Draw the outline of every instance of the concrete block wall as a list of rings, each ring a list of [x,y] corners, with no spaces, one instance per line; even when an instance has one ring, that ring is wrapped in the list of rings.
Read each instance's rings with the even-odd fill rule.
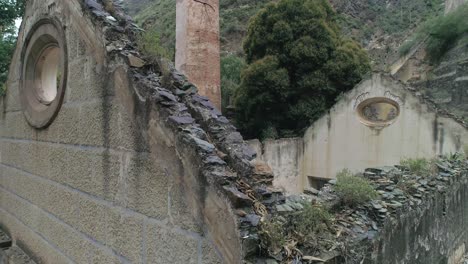
[[[273,183],[277,187],[281,188],[285,193],[295,194],[303,191],[305,187],[308,187],[300,176],[301,174],[302,162],[304,162],[303,153],[304,155],[304,142],[303,138],[285,138],[281,139],[275,140],[268,139],[262,142],[256,139],[248,141],[248,143],[255,151],[257,155],[257,160],[260,160],[268,164],[271,168],[275,176]]]
[[[146,136],[140,131],[129,111],[116,97],[111,75],[108,71],[102,31],[84,14],[81,0],[58,1],[50,0],[29,0],[9,78],[7,94],[0,102],[0,225],[11,235],[15,244],[20,246],[39,263],[221,263],[220,257],[210,238],[206,237],[203,227],[190,211],[185,194],[187,186],[182,183],[178,174],[182,174],[182,162],[175,157],[175,153],[149,146]],[[31,127],[24,118],[18,95],[18,86],[20,82],[20,53],[25,35],[34,23],[43,15],[56,16],[64,24],[67,36],[69,73],[64,103],[55,121],[46,129],[38,130]],[[154,159],[159,155],[171,156],[165,159]],[[174,164],[167,164],[166,160],[174,160]]]

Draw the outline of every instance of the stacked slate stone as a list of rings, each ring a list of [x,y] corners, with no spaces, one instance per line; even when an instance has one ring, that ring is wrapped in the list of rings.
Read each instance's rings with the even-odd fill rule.
[[[423,205],[426,200],[430,200],[430,196],[435,192],[444,193],[449,185],[467,176],[468,168],[468,161],[460,156],[438,158],[435,164],[434,172],[429,175],[416,175],[407,168],[400,165],[366,169],[361,175],[369,180],[379,194],[378,198],[367,203],[351,208],[342,205],[338,196],[333,189],[337,180],[332,180],[319,191],[310,188],[306,189],[305,194],[288,196],[282,203],[276,205],[276,213],[283,216],[290,216],[302,210],[304,203],[320,204],[334,214],[334,229],[337,233],[327,237],[335,237],[334,247],[321,249],[321,253],[315,252],[314,258],[321,261],[335,263],[343,253],[338,249],[360,244],[361,242],[372,241],[385,226],[391,225],[393,220],[407,212]],[[268,263],[280,263],[277,258],[270,258]],[[350,254],[364,254],[356,251]],[[303,251],[304,256],[311,252]],[[299,263],[309,263],[307,262],[295,262]]]
[[[138,91],[138,97],[144,98],[145,105],[135,110],[141,120],[136,120],[144,125],[148,114],[148,110],[153,104],[157,106],[161,119],[167,120],[178,140],[183,143],[180,148],[195,152],[200,161],[201,171],[208,184],[219,186],[224,195],[228,198],[236,210],[242,243],[243,256],[256,255],[259,243],[258,228],[259,221],[267,214],[274,211],[276,204],[284,202],[284,197],[281,191],[272,187],[273,174],[269,166],[264,163],[254,161],[256,154],[244,141],[241,135],[237,130],[207,98],[198,94],[195,86],[191,83],[168,62],[166,72],[161,69],[161,65],[152,62],[140,52],[136,44],[136,37],[141,30],[124,12],[120,1],[104,0],[85,0],[84,5],[94,17],[96,22],[101,24],[104,32],[108,59],[120,63],[126,63],[131,69],[130,74],[133,85]],[[106,9],[106,4],[113,3],[112,9]]]

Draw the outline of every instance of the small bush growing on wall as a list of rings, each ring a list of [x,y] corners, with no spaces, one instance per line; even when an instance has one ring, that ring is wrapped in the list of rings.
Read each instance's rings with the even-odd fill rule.
[[[433,163],[426,159],[422,158],[413,159],[409,158],[405,158],[407,159],[403,159],[400,161],[400,165],[407,168],[411,173],[421,176],[428,176],[433,170]]]
[[[170,71],[169,67],[170,61],[170,53],[161,45],[160,36],[158,32],[154,29],[150,29],[152,30],[145,31],[140,34],[137,39],[137,44],[140,50],[144,55],[146,60],[148,60],[153,64],[158,66],[163,78],[162,82],[166,84]]]
[[[323,206],[313,205],[309,203],[304,203],[304,208],[295,219],[295,227],[296,231],[303,235],[307,235],[322,231],[327,229],[331,225],[332,221],[332,216]]]
[[[276,254],[280,252],[286,242],[285,227],[283,222],[276,218],[273,218],[261,223],[260,227],[259,232],[261,243],[261,247],[268,250],[271,254]]]
[[[342,200],[345,205],[352,207],[362,204],[378,197],[377,193],[369,181],[365,178],[353,175],[349,170],[345,169],[337,174],[337,182],[335,187],[335,191]]]

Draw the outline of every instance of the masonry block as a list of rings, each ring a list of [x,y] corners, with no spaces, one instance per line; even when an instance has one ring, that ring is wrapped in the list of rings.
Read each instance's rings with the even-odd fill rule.
[[[148,154],[129,154],[124,161],[125,175],[125,190],[121,190],[120,203],[125,206],[150,217],[162,220],[168,218],[168,201],[169,183],[170,181],[169,176],[165,171],[163,165],[152,159],[152,156]]]
[[[178,232],[174,230],[161,227],[159,224],[151,223],[148,226],[146,237],[146,241],[147,245],[153,245],[146,248],[147,263],[178,263],[191,264],[198,263],[198,242],[195,238]]]
[[[69,186],[106,199],[112,201],[116,193],[118,176],[120,172],[120,158],[118,154],[102,149],[90,149],[73,146],[67,146],[56,144],[50,144],[35,142],[28,142],[12,140],[0,140],[0,155],[2,163]]]
[[[8,231],[14,240],[16,244],[20,244],[22,246],[28,246],[24,249],[31,253],[34,260],[39,263],[72,263],[70,259],[60,252],[36,233],[19,221],[13,216],[7,212],[3,209],[0,209],[0,224],[5,227],[8,227]]]

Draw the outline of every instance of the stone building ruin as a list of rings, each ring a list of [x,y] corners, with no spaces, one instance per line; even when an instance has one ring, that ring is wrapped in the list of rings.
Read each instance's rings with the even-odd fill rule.
[[[284,209],[302,197],[288,195],[274,185],[275,166],[270,167],[243,139],[239,132],[218,110],[217,102],[197,93],[196,78],[191,82],[176,69],[162,70],[137,50],[136,36],[140,30],[123,11],[117,0],[29,0],[19,34],[17,47],[10,67],[6,96],[0,99],[0,249],[0,263],[279,263],[275,259],[259,251],[261,222],[272,216],[282,216]],[[365,208],[382,219],[378,224],[379,237],[372,237],[367,233],[365,242],[375,246],[367,249],[368,263],[424,263],[430,257],[444,263],[456,263],[465,253],[468,242],[466,203],[468,170],[463,162],[441,163],[445,176],[435,176],[414,194],[400,195],[402,208],[382,213],[383,200]],[[362,122],[378,122],[380,126],[397,127],[404,112],[423,114],[424,124],[432,124],[435,114],[422,106],[419,111],[416,97],[383,76],[375,76],[353,91],[337,105],[338,113],[359,98],[357,109]],[[457,132],[465,140],[465,132],[455,120],[438,116],[436,124],[443,123],[444,133],[438,134],[437,144],[443,137],[443,150],[457,149],[459,145],[452,134]],[[369,83],[388,82],[397,96],[402,97],[401,103],[393,94],[381,102],[358,96],[368,91]],[[354,241],[363,237],[360,229],[349,226],[344,241]],[[198,58],[187,56],[178,66],[186,70]],[[375,226],[370,217],[364,216],[362,227]],[[325,200],[329,198],[325,192],[307,199]],[[327,259],[328,263],[339,263],[340,253]],[[443,153],[438,143],[435,150],[430,145],[428,152]],[[309,149],[298,140],[291,139],[291,143]],[[373,175],[382,176],[382,170],[375,169]],[[178,0],[178,8],[184,8],[184,1]],[[212,42],[206,51],[218,48]],[[182,23],[199,18],[189,16]],[[194,39],[185,38],[187,45]],[[395,250],[406,253],[397,256]],[[392,185],[378,185],[384,189]],[[422,254],[411,255],[412,250]]]
[[[249,141],[250,145],[256,150],[258,158],[270,165],[275,175],[275,185],[290,193],[301,193],[309,187],[319,189],[323,183],[335,178],[336,174],[346,168],[356,173],[370,167],[389,166],[399,163],[402,158],[431,158],[441,155],[466,151],[468,147],[468,135],[467,124],[418,94],[415,89],[382,74],[375,74],[360,83],[352,90],[344,95],[327,113],[308,128],[302,138],[268,140],[262,143],[257,140]]]

